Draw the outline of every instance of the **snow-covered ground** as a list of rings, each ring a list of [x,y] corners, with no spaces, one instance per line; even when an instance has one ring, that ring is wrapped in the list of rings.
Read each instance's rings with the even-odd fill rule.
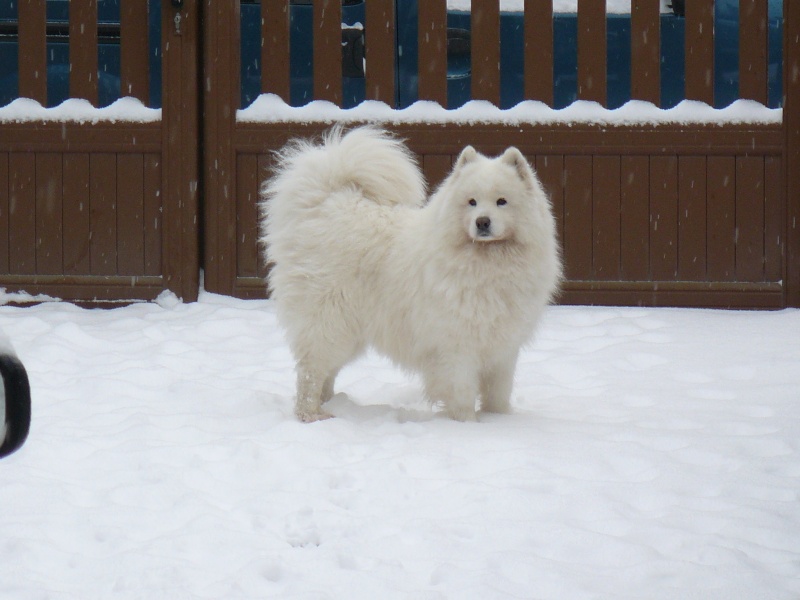
[[[515,415],[482,417],[479,424],[456,423],[434,414],[420,398],[420,384],[372,354],[343,372],[331,407],[337,419],[304,426],[292,418],[293,364],[269,301],[242,301],[203,293],[198,303],[184,305],[166,294],[158,302],[111,310],[85,310],[60,302],[24,308],[0,305],[0,324],[29,370],[35,415],[27,445],[0,463],[0,599],[181,599],[185,598],[420,599],[797,599],[800,589],[800,311],[740,312],[635,308],[552,307],[536,341],[522,356],[514,395]]]

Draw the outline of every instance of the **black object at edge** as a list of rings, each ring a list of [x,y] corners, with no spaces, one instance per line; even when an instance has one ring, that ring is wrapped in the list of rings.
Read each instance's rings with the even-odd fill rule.
[[[21,362],[14,355],[2,354],[0,358],[0,372],[2,376],[5,393],[5,412],[6,432],[5,439],[0,440],[0,458],[8,455],[19,449],[25,441],[29,432],[31,416],[31,408],[30,389],[27,374]]]

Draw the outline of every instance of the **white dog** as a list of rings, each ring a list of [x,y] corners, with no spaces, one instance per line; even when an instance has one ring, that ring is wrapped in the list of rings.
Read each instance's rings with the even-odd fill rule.
[[[334,127],[319,145],[297,140],[280,153],[276,174],[263,186],[262,237],[268,261],[274,263],[269,278],[279,320],[285,328],[297,365],[296,416],[307,422],[330,417],[321,406],[332,397],[334,380],[341,368],[372,346],[403,368],[421,374],[429,401],[442,404],[448,415],[457,420],[476,420],[476,400],[485,412],[508,412],[516,362],[520,348],[530,340],[543,310],[555,294],[561,277],[561,264],[550,203],[531,167],[518,149],[512,147],[496,158],[487,158],[469,146],[462,151],[452,171],[426,204],[424,179],[409,150],[389,133],[363,126],[346,133]]]

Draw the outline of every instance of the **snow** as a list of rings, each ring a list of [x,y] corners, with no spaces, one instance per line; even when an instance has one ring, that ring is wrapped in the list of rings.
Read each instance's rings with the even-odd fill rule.
[[[22,123],[36,121],[93,123],[104,122],[137,122],[142,123],[157,122],[161,120],[161,109],[148,108],[140,100],[130,97],[124,97],[103,108],[95,108],[88,100],[72,98],[66,100],[56,107],[46,108],[34,100],[26,98],[19,98],[4,106],[0,107],[0,123],[10,122]]]
[[[514,393],[515,415],[483,416],[478,424],[455,423],[430,410],[422,400],[420,383],[371,354],[342,373],[331,409],[339,418],[302,426],[292,417],[293,363],[270,301],[246,301],[202,293],[198,303],[183,304],[167,292],[157,302],[107,310],[88,310],[55,301],[27,307],[0,306],[0,325],[29,371],[35,415],[27,445],[0,463],[0,599],[227,598],[614,599],[795,599],[800,594],[800,310],[753,312],[642,308],[551,307],[535,343],[522,354]]]
[[[631,11],[631,0],[607,0],[606,9],[607,13],[622,14],[629,14]],[[556,13],[577,13],[577,0],[553,0],[553,11]],[[506,12],[523,12],[524,6],[524,0],[500,0],[500,10]],[[448,10],[470,11],[471,7],[471,0],[447,0],[447,4]],[[660,8],[661,12],[671,12],[671,0],[660,0]]]
[[[429,101],[419,101],[404,109],[395,110],[385,103],[377,101],[366,101],[351,109],[343,109],[330,102],[318,100],[301,107],[292,107],[275,94],[261,94],[249,107],[237,111],[238,122],[306,123],[315,122],[334,123],[338,122],[419,123],[457,123],[468,124],[501,123],[512,126],[523,124],[551,125],[560,124],[641,125],[675,124],[684,125],[711,123],[716,124],[748,123],[755,124],[780,124],[782,120],[782,109],[770,109],[755,101],[739,99],[723,109],[716,109],[702,102],[685,100],[670,109],[663,110],[648,102],[633,100],[616,109],[606,109],[596,102],[577,101],[562,109],[554,109],[539,101],[524,101],[509,109],[502,110],[487,101],[473,100],[456,109],[446,110],[437,103]]]

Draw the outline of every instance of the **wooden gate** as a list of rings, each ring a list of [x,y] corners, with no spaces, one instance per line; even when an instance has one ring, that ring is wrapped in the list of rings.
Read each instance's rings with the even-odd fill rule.
[[[800,4],[784,1],[784,123],[705,125],[595,125],[411,124],[389,125],[409,141],[432,184],[440,180],[461,148],[468,143],[489,154],[514,144],[532,160],[551,195],[558,219],[567,277],[561,301],[571,303],[773,308],[800,305],[800,103],[800,44]],[[269,173],[270,153],[294,136],[315,134],[328,125],[323,123],[242,122],[236,117],[240,102],[240,5],[205,1],[212,15],[205,24],[206,128],[206,285],[209,290],[244,297],[263,297],[265,268],[258,255],[256,205],[260,180]],[[366,98],[392,103],[395,96],[395,0],[370,0],[365,3]],[[525,97],[553,104],[553,0],[525,0]],[[341,2],[314,0],[313,98],[342,104]],[[604,0],[578,1],[578,97],[606,104],[606,17]],[[419,1],[419,98],[446,104],[446,0]],[[498,103],[500,82],[498,0],[472,0],[472,97]],[[634,98],[659,103],[659,3],[655,0],[633,0],[631,93]],[[288,1],[261,0],[261,90],[290,100]],[[689,99],[709,101],[714,97],[708,74],[714,70],[713,1],[686,3],[686,94]],[[766,102],[766,0],[740,0],[740,97]]]
[[[109,117],[89,111],[37,120],[36,113],[0,122],[0,287],[87,303],[150,300],[167,288],[186,300],[196,300],[198,289],[198,64],[199,0],[184,0],[179,11],[168,1],[120,0],[117,24],[99,23],[97,0],[69,0],[68,23],[53,22],[46,0],[19,0],[17,21],[5,24],[16,36],[18,50],[19,95],[48,105],[48,52],[53,36],[68,37],[69,63],[68,95],[98,106],[98,35],[113,37],[119,53],[121,94],[149,103],[151,82],[161,82],[162,115],[151,122],[129,122],[125,114]],[[160,29],[160,72],[154,73],[147,57],[148,38]],[[153,16],[158,27],[152,27],[148,11],[161,11]]]

